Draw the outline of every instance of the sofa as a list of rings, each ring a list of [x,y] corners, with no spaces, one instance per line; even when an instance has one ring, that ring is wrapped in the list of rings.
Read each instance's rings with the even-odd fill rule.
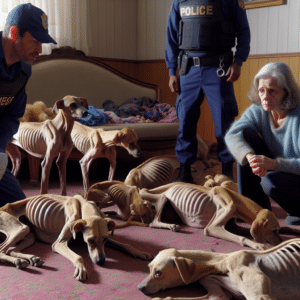
[[[139,81],[122,73],[102,62],[92,57],[86,56],[83,52],[70,47],[55,48],[50,55],[41,55],[32,66],[32,75],[29,80],[26,89],[29,104],[38,101],[43,101],[47,107],[53,107],[55,101],[61,99],[66,95],[75,95],[84,98],[88,101],[88,105],[100,110],[104,101],[111,100],[115,105],[120,105],[130,98],[137,98],[146,97],[161,101],[161,91],[159,86]],[[178,122],[168,123],[159,123],[155,122],[145,123],[113,124],[104,124],[99,126],[106,130],[110,130],[121,129],[125,127],[134,128],[139,138],[139,145],[141,149],[145,154],[141,159],[145,159],[151,157],[151,153],[162,154],[168,153],[174,148],[178,132]],[[39,173],[40,159],[28,155],[30,174],[30,179],[34,181],[38,179]],[[83,156],[75,148],[68,159],[78,160]],[[121,154],[123,150],[118,150]]]

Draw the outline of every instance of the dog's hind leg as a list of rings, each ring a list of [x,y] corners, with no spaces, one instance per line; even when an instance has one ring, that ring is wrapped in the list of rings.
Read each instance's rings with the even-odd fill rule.
[[[35,242],[35,238],[33,233],[30,232],[30,233],[25,236],[17,245],[9,248],[7,252],[11,257],[20,258],[18,259],[26,260],[33,266],[38,267],[44,264],[44,262],[38,257],[34,255],[21,253],[20,251],[30,246]]]
[[[18,258],[10,256],[4,253],[0,253],[0,260],[4,262],[8,262],[14,264],[17,269],[21,269],[25,268],[29,265],[29,261],[25,259]]]
[[[11,142],[9,142],[6,148],[6,152],[7,152],[11,160],[12,164],[12,171],[11,171],[14,176],[17,177],[18,174],[21,166],[22,158],[21,153],[17,145],[16,145]]]

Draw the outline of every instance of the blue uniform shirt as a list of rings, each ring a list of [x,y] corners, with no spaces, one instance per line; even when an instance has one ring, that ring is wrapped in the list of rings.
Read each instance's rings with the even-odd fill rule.
[[[245,10],[241,9],[238,4],[238,0],[222,0],[222,8],[224,16],[229,19],[232,20],[236,31],[237,43],[234,61],[241,66],[244,61],[246,61],[250,51],[250,31],[246,13]],[[179,21],[180,23],[181,18],[179,10],[179,0],[174,0],[171,11],[169,17],[167,28],[167,42],[165,54],[166,65],[169,70],[169,75],[176,75],[177,63],[178,55],[180,51],[178,43]],[[209,54],[207,53],[193,53],[193,55],[198,56],[204,56]],[[213,53],[209,53],[210,56]]]
[[[14,98],[10,103],[5,102],[0,100],[0,152],[4,152],[6,147],[8,143],[11,139],[14,134],[18,131],[19,125],[19,120],[17,120],[23,116],[26,107],[27,97],[25,93],[25,85]],[[21,73],[23,66],[21,61],[15,63],[9,67],[6,62],[2,45],[2,32],[0,32],[0,99],[1,97],[1,79],[8,80],[13,80]],[[31,66],[30,69],[30,73],[26,75],[31,76]]]

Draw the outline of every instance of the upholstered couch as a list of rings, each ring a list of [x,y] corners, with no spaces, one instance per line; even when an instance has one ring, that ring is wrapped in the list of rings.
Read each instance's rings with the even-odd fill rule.
[[[38,60],[32,65],[32,75],[27,84],[27,88],[28,103],[33,103],[36,101],[43,101],[47,107],[52,107],[56,100],[62,99],[66,95],[74,95],[85,98],[90,106],[97,108],[102,108],[102,103],[106,100],[111,100],[118,106],[128,99],[133,98],[147,97],[151,99],[161,100],[161,91],[159,86],[149,84],[139,81],[124,74],[94,58],[86,56],[83,52],[69,47],[54,49],[50,55],[40,56]],[[126,127],[134,128],[139,138],[139,145],[143,151],[150,151],[168,149],[174,148],[178,130],[178,123],[136,123],[132,124],[105,124],[100,126],[105,130],[109,130],[120,129]],[[32,157],[28,157],[30,169],[30,178],[35,181],[38,177],[38,170],[40,163],[39,159]],[[81,154],[73,150],[70,159],[80,159]]]

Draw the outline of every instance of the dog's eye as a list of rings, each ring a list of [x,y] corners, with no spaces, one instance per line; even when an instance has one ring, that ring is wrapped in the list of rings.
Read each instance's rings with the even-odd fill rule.
[[[95,243],[94,239],[88,239],[88,243],[90,244],[94,244]]]
[[[161,271],[156,271],[155,274],[156,279],[157,278],[161,276],[162,275]]]
[[[70,104],[70,108],[72,109],[76,109],[77,108],[77,104],[73,102],[73,103]]]

